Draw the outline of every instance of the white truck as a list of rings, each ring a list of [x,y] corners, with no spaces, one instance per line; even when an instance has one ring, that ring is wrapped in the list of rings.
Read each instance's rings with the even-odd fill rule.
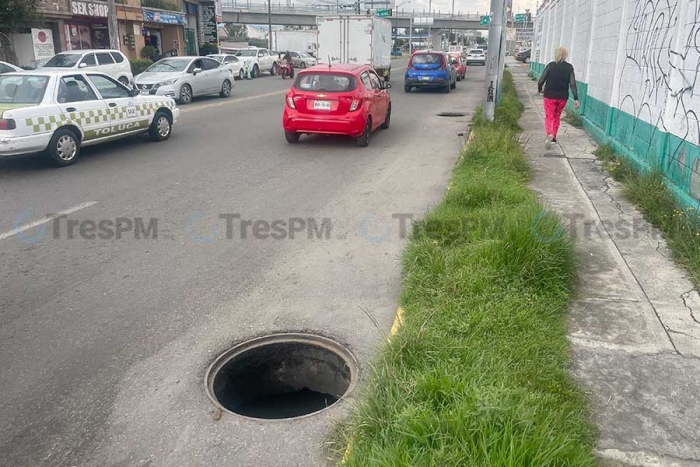
[[[317,60],[319,64],[338,63],[350,63],[371,65],[383,79],[390,82],[391,66],[392,34],[391,22],[386,19],[371,16],[355,15],[341,15],[337,16],[325,16],[317,18]]]
[[[291,51],[298,52],[305,52],[316,56],[316,50],[317,30],[281,30],[273,32],[272,50],[279,52]]]

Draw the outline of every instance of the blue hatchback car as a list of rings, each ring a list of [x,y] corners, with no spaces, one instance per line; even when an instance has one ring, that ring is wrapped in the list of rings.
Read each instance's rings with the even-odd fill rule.
[[[410,93],[413,88],[438,88],[449,94],[451,89],[455,89],[457,80],[456,72],[445,53],[434,51],[419,51],[413,53],[409,61],[405,75],[405,92]]]

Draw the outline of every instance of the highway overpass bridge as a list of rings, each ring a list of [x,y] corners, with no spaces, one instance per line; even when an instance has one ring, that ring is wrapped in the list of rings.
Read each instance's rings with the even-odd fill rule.
[[[409,28],[412,16],[415,28],[430,28],[440,30],[486,30],[489,26],[480,24],[482,15],[477,12],[464,14],[460,13],[453,15],[439,12],[411,11],[394,11],[394,16],[387,18],[391,21],[394,28]],[[292,26],[315,26],[317,16],[336,14],[335,6],[324,9],[307,6],[300,6],[272,3],[271,8],[271,21],[273,25]],[[225,0],[223,0],[223,19],[224,23],[249,24],[268,24],[268,13],[267,4]],[[426,18],[433,18],[433,24],[429,26],[419,21]],[[347,11],[340,14],[352,14],[352,11]],[[532,27],[531,23],[527,26]]]

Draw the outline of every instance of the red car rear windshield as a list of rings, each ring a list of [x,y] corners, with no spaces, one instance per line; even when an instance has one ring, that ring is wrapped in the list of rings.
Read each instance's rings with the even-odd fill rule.
[[[433,54],[423,53],[421,54],[415,54],[411,59],[411,65],[443,65],[443,58],[442,54]]]
[[[338,73],[327,73],[300,73],[297,77],[294,86],[296,90],[315,92],[345,92],[354,90],[358,85],[354,76],[348,74]]]

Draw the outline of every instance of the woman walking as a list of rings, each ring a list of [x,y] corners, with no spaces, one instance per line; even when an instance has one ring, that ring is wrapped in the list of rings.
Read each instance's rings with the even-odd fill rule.
[[[569,88],[570,86],[574,99],[575,110],[579,108],[578,94],[573,66],[566,61],[568,54],[567,50],[563,47],[559,47],[555,53],[555,61],[548,64],[540,78],[538,84],[538,91],[541,95],[544,89],[545,128],[547,136],[545,145],[548,150],[551,146],[551,142],[557,142],[557,134],[560,124],[561,115],[567,103],[569,96]]]

